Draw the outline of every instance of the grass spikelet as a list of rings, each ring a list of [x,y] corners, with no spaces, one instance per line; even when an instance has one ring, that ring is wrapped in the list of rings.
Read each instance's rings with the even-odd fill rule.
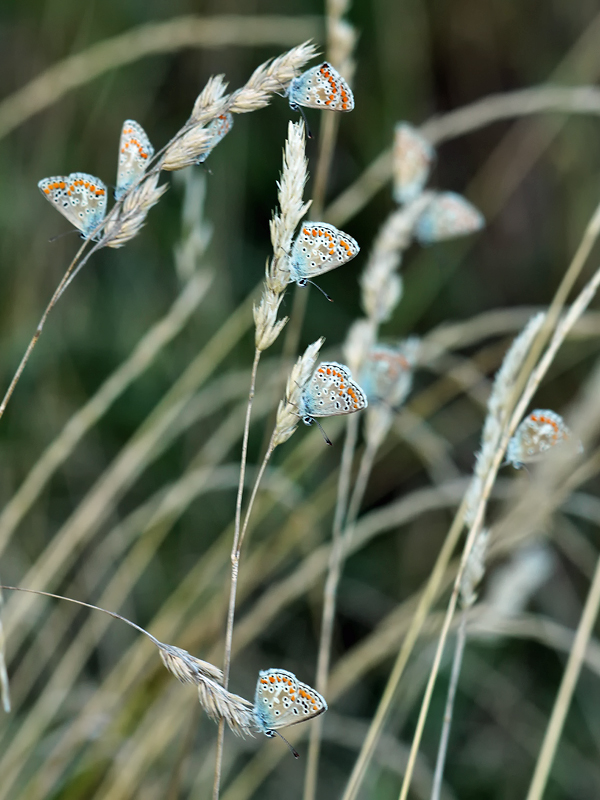
[[[195,101],[190,120],[196,124],[201,125],[205,125],[220,113],[226,109],[226,104],[221,102],[224,100],[226,91],[228,85],[224,78],[224,75],[216,75],[209,78],[204,88]],[[219,103],[222,103],[222,108],[219,108]]]
[[[284,148],[282,172],[278,186],[278,198],[280,211],[274,213],[270,223],[270,233],[273,250],[273,257],[267,271],[267,287],[275,292],[282,292],[290,281],[289,270],[287,264],[295,231],[311,203],[303,201],[303,195],[308,176],[308,165],[305,152],[305,125],[301,122],[288,124],[288,135]]]
[[[296,362],[287,381],[285,399],[279,402],[273,441],[275,447],[289,439],[297,429],[300,419],[298,412],[300,406],[302,394],[313,373],[319,352],[324,342],[324,338],[320,338],[307,347],[304,353]]]
[[[228,691],[217,683],[208,679],[203,679],[198,684],[198,692],[199,702],[210,718],[217,722],[223,720],[235,735],[239,736],[254,735],[254,726],[252,710],[254,705],[243,698]]]
[[[223,675],[222,670],[211,664],[193,656],[183,649],[170,645],[160,643],[158,645],[161,658],[167,670],[177,677],[182,683],[198,685],[202,680],[207,678],[218,683],[222,683]]]
[[[503,433],[507,403],[514,387],[514,383],[534,341],[545,320],[545,313],[540,313],[531,318],[523,330],[515,340],[506,354],[501,367],[496,376],[488,402],[488,411],[483,429],[480,449],[476,455],[476,461],[472,481],[467,493],[465,520],[468,525],[472,523],[482,490],[484,477],[488,472]]]
[[[421,214],[431,200],[432,194],[428,192],[420,194],[413,202],[391,214],[382,227],[375,241],[366,267],[360,279],[363,308],[368,317],[378,324],[388,321],[402,296],[402,287],[401,278],[395,273],[401,262],[403,252],[411,243],[415,226]]]
[[[255,70],[245,86],[233,93],[228,110],[233,113],[248,113],[264,107],[268,104],[272,94],[282,94],[290,82],[302,69],[306,63],[316,55],[316,48],[309,42],[305,42],[269,62],[264,63]]]
[[[121,247],[137,235],[145,223],[148,212],[160,199],[168,188],[168,184],[158,185],[159,173],[151,175],[140,183],[133,191],[126,196],[119,214],[108,222],[105,228],[103,242],[107,247],[116,248]]]

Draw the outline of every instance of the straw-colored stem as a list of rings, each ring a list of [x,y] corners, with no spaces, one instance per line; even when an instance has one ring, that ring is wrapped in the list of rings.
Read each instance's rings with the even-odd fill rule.
[[[316,674],[316,688],[321,694],[325,692],[329,670],[333,624],[335,613],[335,595],[337,583],[334,577],[343,556],[343,547],[342,528],[348,505],[352,468],[358,435],[359,422],[358,415],[353,415],[348,418],[339,475],[332,533],[332,544],[330,552],[328,572],[325,586],[321,625],[321,631]],[[304,788],[304,800],[315,800],[323,721],[322,717],[318,717],[311,727]]]
[[[260,350],[256,347],[252,369],[249,394],[244,427],[241,458],[240,465],[240,476],[236,501],[235,524],[234,541],[232,549],[232,558],[238,549],[240,533],[243,492],[247,459],[247,453],[250,422],[253,402],[255,393],[256,377],[261,354]],[[228,665],[224,672],[224,686],[227,687],[229,670]]]
[[[234,538],[234,547],[231,554],[231,580],[225,643],[224,674],[224,685],[226,688],[230,669],[234,622],[239,570],[239,561],[243,542],[256,496],[267,466],[274,449],[275,430],[274,430],[261,466],[256,478],[241,530]],[[213,800],[219,800],[223,753],[225,721],[221,719],[219,724],[213,788]],[[259,352],[257,349],[258,358],[255,354],[252,385],[253,388],[258,363]],[[251,396],[253,396],[253,389],[251,387]],[[249,413],[246,417],[249,423]]]
[[[466,612],[463,610],[458,630],[446,703],[443,721],[443,725],[437,757],[431,796],[431,800],[439,800],[441,792],[443,776],[454,706],[455,697],[462,664],[466,641]]]
[[[441,549],[403,641],[377,709],[345,790],[342,800],[354,800],[380,735],[400,680],[433,602],[436,597],[447,567],[462,532],[466,503],[464,499]]]
[[[517,382],[515,392],[525,379],[528,380],[516,405],[514,396],[507,402],[507,414],[510,418],[484,481],[480,498],[467,538],[444,622],[426,691],[423,700],[399,800],[406,800],[422,734],[443,652],[458,598],[462,575],[484,517],[487,503],[508,443],[540,383],[550,366],[560,346],[577,319],[582,315],[600,285],[600,268],[580,293],[556,328],[548,347],[536,367],[527,375],[531,367],[527,359],[522,369],[522,379]],[[551,306],[557,318],[566,298],[565,285],[572,285],[575,270],[581,271],[594,242],[600,233],[600,204],[587,226],[583,239],[556,293]],[[543,326],[538,336],[545,334]]]
[[[597,562],[593,579],[573,645],[549,721],[526,800],[541,800],[547,781],[567,714],[585,655],[587,647],[600,606],[600,557]]]
[[[65,273],[47,306],[40,320],[32,338],[0,405],[0,418],[2,417],[19,380],[32,353],[40,337],[47,318],[69,280],[73,271],[77,265],[80,257],[88,243],[88,240],[82,245],[67,269]],[[80,264],[79,269],[88,259],[95,248],[93,248],[87,255]]]
[[[247,450],[252,407],[255,393],[256,377],[261,351],[256,347],[253,362],[243,435],[239,481],[236,502],[234,537],[231,555],[231,580],[224,653],[223,674],[223,687],[228,688],[231,660],[231,655],[239,563],[240,532],[242,503],[247,459]],[[213,797],[218,798],[219,794],[224,742],[225,720],[221,719],[219,723],[218,732]]]
[[[327,577],[325,585],[317,669],[316,688],[322,693],[326,693],[329,673],[338,588],[345,559],[352,542],[354,526],[364,495],[379,444],[372,439],[368,444],[362,456],[358,474],[350,500],[345,526],[342,531],[343,514],[337,514],[341,504],[336,505],[336,509]],[[314,800],[316,787],[323,721],[319,719],[315,721],[311,733],[305,783],[304,800]],[[349,481],[352,462],[357,440],[359,420],[356,415],[349,419],[347,434],[340,473],[340,485],[338,491],[338,500],[344,490],[343,503],[345,507],[348,503]]]

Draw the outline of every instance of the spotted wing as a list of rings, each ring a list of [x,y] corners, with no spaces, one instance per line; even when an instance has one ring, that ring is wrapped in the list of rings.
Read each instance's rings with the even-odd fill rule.
[[[66,176],[57,176],[44,179],[37,184],[43,194],[86,238],[101,223],[105,216],[107,193],[106,187],[102,181],[92,175],[77,172]]]
[[[312,278],[332,270],[351,260],[359,253],[360,249],[356,241],[349,235],[329,224],[321,222],[305,222],[293,246],[290,259],[290,271],[291,279],[295,281]]]
[[[308,70],[291,82],[288,92],[289,101],[291,105],[298,105],[311,108],[326,109],[343,112],[348,112],[354,110],[354,98],[351,90],[347,83],[335,69],[327,61]]]
[[[271,730],[288,726],[310,719],[327,710],[327,705],[322,696],[310,687],[298,681],[294,674],[285,670],[277,669],[270,669],[260,672],[256,687],[254,707],[254,716],[257,727],[265,733]]]
[[[485,219],[477,209],[463,197],[452,192],[444,192],[436,195],[419,218],[414,232],[422,244],[428,244],[469,234],[481,229],[485,223]]]
[[[435,151],[427,140],[413,127],[405,123],[401,123],[396,126],[395,133],[393,156],[394,195],[396,202],[404,204],[412,200],[421,192],[429,177],[431,166],[435,157]]]
[[[215,147],[227,134],[230,131],[233,124],[233,115],[229,112],[225,112],[210,123],[207,128],[211,135],[208,145],[208,149],[199,156],[197,163],[199,164],[205,161]]]
[[[154,153],[154,149],[150,142],[148,137],[142,126],[133,120],[126,120],[123,125],[120,138],[117,182],[115,197],[118,201],[144,173]]]
[[[536,409],[523,419],[509,443],[507,450],[507,460],[517,466],[526,463],[532,463],[539,460],[543,454],[553,447],[570,439],[572,435],[569,429],[560,415],[550,409]],[[582,445],[577,442],[579,450]]]
[[[383,402],[392,407],[396,407],[406,396],[411,389],[416,352],[416,344],[409,340],[406,344],[396,348],[380,345],[373,347],[368,353],[360,373],[360,379],[361,385],[369,400]]]
[[[317,368],[303,394],[303,400],[301,412],[302,416],[317,417],[323,417],[349,414],[367,407],[368,403],[366,395],[359,385],[353,381],[347,367],[336,362],[323,362]]]

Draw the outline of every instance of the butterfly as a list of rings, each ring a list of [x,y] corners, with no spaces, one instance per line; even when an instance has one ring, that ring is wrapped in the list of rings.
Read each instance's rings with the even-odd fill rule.
[[[291,108],[298,111],[300,106],[344,112],[348,112],[354,110],[354,96],[348,84],[335,69],[328,62],[324,62],[308,70],[292,80],[286,92]]]
[[[412,385],[414,367],[419,346],[419,340],[414,337],[395,347],[380,344],[375,346],[368,352],[360,373],[360,382],[369,400],[373,402],[383,402],[393,408],[398,407],[406,397]]]
[[[536,409],[521,421],[515,433],[509,442],[506,453],[506,462],[519,469],[526,463],[538,461],[544,453],[553,447],[572,439],[572,434],[560,415],[549,409]],[[583,449],[581,443],[576,443],[579,451]]]
[[[352,380],[350,372],[347,367],[336,362],[323,362],[318,366],[309,382],[302,392],[300,397],[299,414],[305,424],[310,425],[318,421],[314,418],[350,414],[368,407],[367,396],[358,384]],[[326,443],[331,444],[331,442],[324,433]]]
[[[412,200],[421,192],[429,177],[431,165],[435,157],[435,151],[429,142],[412,126],[406,123],[400,123],[396,126],[393,153],[394,200],[399,203],[403,204]]]
[[[203,163],[210,154],[214,148],[227,134],[231,130],[233,123],[233,115],[229,112],[225,112],[211,122],[206,129],[212,135],[207,145],[207,150],[201,154],[198,159],[197,164]]]
[[[327,702],[316,690],[298,680],[293,673],[282,669],[260,670],[256,687],[253,712],[253,716],[256,727],[268,737],[281,736],[276,729],[281,728],[314,718],[328,710]],[[291,748],[296,758],[297,753]]]
[[[94,176],[84,173],[76,172],[66,176],[58,176],[43,179],[37,184],[42,193],[82,234],[82,238],[86,239],[103,220],[106,212],[107,190],[103,182]]]
[[[414,233],[422,245],[470,234],[480,229],[485,225],[485,220],[482,214],[470,203],[460,195],[452,192],[444,192],[436,194],[417,221]]]
[[[126,120],[123,125],[120,138],[118,171],[117,176],[117,185],[115,191],[115,198],[118,202],[124,195],[138,180],[144,173],[150,160],[154,154],[154,150],[144,129],[135,120]]]
[[[289,262],[290,278],[300,286],[305,286],[314,277],[328,272],[349,261],[359,253],[360,249],[356,241],[347,234],[331,225],[323,222],[305,222],[292,247]]]

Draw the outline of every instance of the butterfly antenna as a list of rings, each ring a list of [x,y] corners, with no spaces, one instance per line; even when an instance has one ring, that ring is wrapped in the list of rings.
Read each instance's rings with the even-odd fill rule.
[[[303,119],[305,126],[307,138],[312,139],[314,138],[309,126],[307,118],[303,109],[301,106],[295,103],[294,104],[290,103],[290,107],[294,110],[300,113]]]
[[[286,745],[287,745],[295,759],[299,759],[299,754],[287,739],[281,734],[276,730],[273,730],[273,734],[274,733],[281,738]]]
[[[312,418],[313,422],[315,422],[319,428],[323,436],[325,441],[329,446],[333,445],[332,441],[330,440],[325,431],[320,423],[317,418]]]
[[[306,279],[306,282],[309,283],[317,288],[325,297],[329,302],[333,302],[332,298],[317,284],[314,282],[310,280]]]

